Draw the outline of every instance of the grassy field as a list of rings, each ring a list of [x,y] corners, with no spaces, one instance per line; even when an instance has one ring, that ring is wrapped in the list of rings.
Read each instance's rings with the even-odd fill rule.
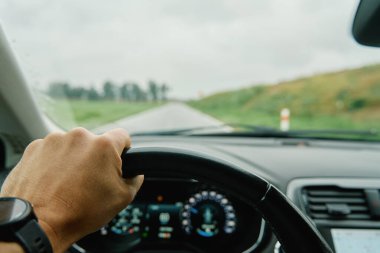
[[[122,118],[138,113],[157,106],[162,105],[162,103],[156,102],[127,102],[105,101],[72,100],[53,100],[46,98],[42,101],[43,105],[42,108],[51,119],[60,126],[66,129],[72,128],[76,126],[82,126],[91,129]]]
[[[218,93],[196,101],[189,101],[190,105],[227,123],[239,123],[269,126],[279,128],[280,112],[282,108],[289,108],[291,112],[291,129],[380,129],[380,65],[373,65],[360,68],[302,78],[282,83],[267,85],[257,85],[243,89]]]

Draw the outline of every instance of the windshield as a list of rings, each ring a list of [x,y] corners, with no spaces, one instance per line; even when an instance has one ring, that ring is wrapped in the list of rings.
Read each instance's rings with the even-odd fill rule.
[[[132,133],[223,126],[216,131],[234,132],[243,130],[238,125],[252,125],[284,131],[301,130],[343,130],[378,131],[380,124],[380,49],[364,47],[355,43],[350,32],[354,14],[358,4],[357,0],[330,1],[300,0],[282,1],[278,0],[256,1],[241,0],[207,1],[202,0],[182,1],[169,0],[97,1],[53,1],[43,0],[27,1],[1,0],[0,5],[1,25],[16,55],[41,111],[53,122],[65,130],[80,125],[99,133],[114,127],[123,127]],[[370,139],[379,137],[365,136]]]

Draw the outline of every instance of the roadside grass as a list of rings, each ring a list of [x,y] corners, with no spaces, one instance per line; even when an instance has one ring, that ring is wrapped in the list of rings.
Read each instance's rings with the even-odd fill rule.
[[[70,129],[77,126],[81,126],[90,129],[92,129],[100,126],[132,115],[161,105],[164,103],[162,102],[128,102],[106,101],[71,100],[55,100],[45,97],[39,101],[42,105],[42,109],[53,122],[65,129]]]
[[[289,108],[291,112],[291,129],[327,129],[366,130],[373,129],[380,130],[380,65],[373,65],[360,68],[313,76],[271,85],[259,85],[237,90],[218,93],[199,100],[189,101],[189,105],[226,123],[249,124],[279,128],[280,122],[280,112],[282,108]]]

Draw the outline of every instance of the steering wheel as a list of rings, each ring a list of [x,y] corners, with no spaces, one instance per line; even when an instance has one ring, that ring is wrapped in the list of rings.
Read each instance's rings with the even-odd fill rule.
[[[321,235],[311,223],[291,201],[274,186],[262,178],[225,161],[197,152],[186,150],[170,148],[164,148],[143,147],[139,148],[132,148],[126,151],[122,154],[123,163],[122,167],[123,173],[123,177],[130,177],[142,174],[146,176],[170,176],[180,178],[191,178],[220,187],[225,191],[253,206],[262,216],[272,228],[282,246],[283,250],[288,253],[334,253],[331,249]]]

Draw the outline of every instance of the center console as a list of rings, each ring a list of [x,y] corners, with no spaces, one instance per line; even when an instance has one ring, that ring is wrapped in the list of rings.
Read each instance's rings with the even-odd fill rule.
[[[359,253],[380,252],[380,179],[363,179],[341,178],[322,178],[314,179],[297,179],[290,182],[287,189],[287,196],[307,215],[336,253]]]

